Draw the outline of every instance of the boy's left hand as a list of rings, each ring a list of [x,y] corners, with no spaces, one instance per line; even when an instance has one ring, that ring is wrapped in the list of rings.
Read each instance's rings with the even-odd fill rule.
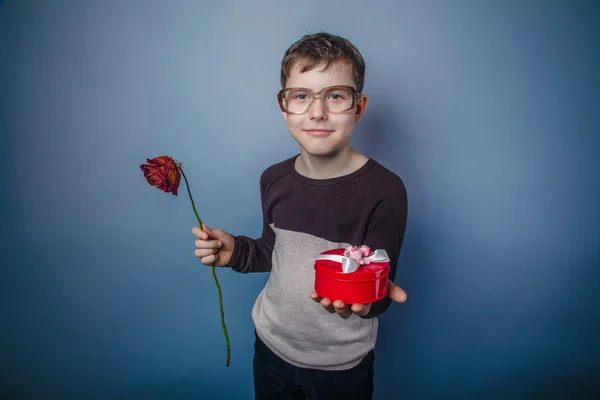
[[[372,303],[366,304],[352,304],[351,307],[340,300],[331,301],[330,299],[320,297],[316,291],[313,291],[310,295],[313,300],[319,303],[330,313],[337,313],[341,318],[346,319],[350,317],[353,313],[359,316],[365,316],[369,313]],[[399,303],[405,302],[407,297],[406,293],[399,286],[395,285],[392,281],[388,280],[388,297],[392,300]]]

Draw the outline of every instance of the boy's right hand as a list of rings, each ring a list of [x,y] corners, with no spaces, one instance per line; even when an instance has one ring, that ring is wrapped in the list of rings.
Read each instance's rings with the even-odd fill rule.
[[[195,245],[196,249],[194,252],[195,256],[199,258],[203,264],[210,266],[214,265],[219,267],[228,265],[234,248],[234,239],[232,235],[220,229],[211,229],[202,223],[203,227],[202,231],[198,226],[193,227],[192,232],[197,238]]]

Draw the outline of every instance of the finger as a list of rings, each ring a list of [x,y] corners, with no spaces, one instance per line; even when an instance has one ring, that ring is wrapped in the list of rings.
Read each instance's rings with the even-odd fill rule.
[[[218,240],[196,240],[194,244],[196,248],[201,249],[211,249],[215,250],[212,252],[216,252],[221,247],[222,243]]]
[[[320,302],[320,304],[324,307],[327,312],[331,313],[335,313],[335,310],[332,303],[330,299],[326,298],[323,298]]]
[[[201,262],[205,265],[211,266],[212,265],[216,263],[218,259],[218,254],[214,254],[204,257],[201,258]]]
[[[213,249],[197,249],[193,252],[195,256],[200,258],[207,257],[207,256],[217,254],[217,250]]]
[[[406,301],[407,297],[406,292],[396,285],[390,280],[388,280],[388,297],[394,301],[400,303],[402,303]]]
[[[367,304],[353,304],[351,307],[352,312],[362,317],[366,316],[369,312],[371,308],[371,303]]]
[[[310,297],[315,301],[317,302],[321,302],[322,298],[323,297],[320,297],[316,291],[314,291],[310,293]]]
[[[199,239],[203,240],[207,240],[209,237],[207,233],[200,229],[200,227],[196,226],[192,228],[192,233]]]
[[[350,310],[350,307],[340,300],[336,300],[333,304],[335,310],[341,318],[346,319],[350,317],[352,313]]]

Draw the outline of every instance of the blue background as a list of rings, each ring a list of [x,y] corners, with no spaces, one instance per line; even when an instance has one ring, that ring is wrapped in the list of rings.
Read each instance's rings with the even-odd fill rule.
[[[298,3],[275,1],[0,1],[0,147],[3,170],[1,201],[1,393],[15,398],[86,397],[151,398],[252,398],[253,326],[249,312],[268,275],[241,275],[227,269],[219,269],[232,348],[232,365],[227,369],[216,291],[210,272],[193,255],[193,216],[187,195],[167,195],[147,185],[138,166],[148,157],[171,155],[184,163],[199,210],[208,225],[255,237],[261,230],[258,178],[265,167],[299,152],[276,105],[280,60],[287,47],[304,34],[324,30],[349,38],[360,50],[367,62],[366,91],[371,103],[352,140],[356,148],[402,176],[411,201],[408,228],[396,281],[408,292],[408,303],[393,305],[381,319],[376,356],[376,399],[495,398],[552,398],[597,393],[600,367],[599,174],[600,5],[593,1],[305,1]]]

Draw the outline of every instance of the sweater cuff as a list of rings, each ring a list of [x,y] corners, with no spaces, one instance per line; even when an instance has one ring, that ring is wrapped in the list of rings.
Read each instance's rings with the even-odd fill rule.
[[[389,297],[385,296],[385,297],[373,303],[372,302],[371,308],[368,314],[364,316],[361,316],[361,318],[366,319],[371,319],[376,317],[380,315],[385,311],[387,310],[391,303],[391,299]]]
[[[243,251],[242,250],[243,244],[241,240],[240,240],[238,236],[233,236],[234,240],[234,248],[231,257],[230,256],[229,267],[230,267],[237,272],[242,272],[238,269],[240,269],[240,259],[242,256]]]

